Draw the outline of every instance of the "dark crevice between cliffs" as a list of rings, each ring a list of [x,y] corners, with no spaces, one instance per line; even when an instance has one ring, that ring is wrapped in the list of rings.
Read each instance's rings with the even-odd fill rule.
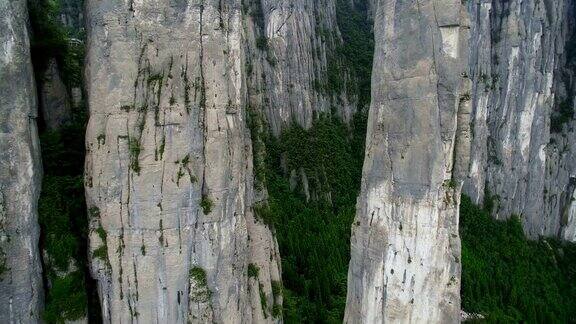
[[[267,206],[255,209],[257,217],[274,228],[278,242],[282,261],[283,296],[283,319],[285,323],[342,323],[346,300],[347,276],[350,253],[350,237],[356,202],[359,193],[364,153],[367,117],[370,101],[373,43],[372,23],[368,17],[366,1],[359,1],[353,6],[349,0],[336,0],[337,21],[343,42],[338,42],[329,54],[326,74],[323,80],[318,80],[316,90],[328,97],[337,98],[344,92],[357,107],[357,112],[349,124],[343,122],[336,112],[315,115],[311,129],[304,129],[295,123],[288,127],[276,138],[265,125],[265,118],[255,109],[249,109],[248,124],[251,130],[254,149],[254,161],[257,186],[266,187],[268,192]],[[251,11],[258,27],[262,24],[261,9],[257,4]]]
[[[38,105],[38,124],[42,156],[43,174],[42,189],[38,206],[39,221],[41,230],[39,248],[42,259],[45,307],[43,314],[44,321],[48,323],[56,323],[87,318],[90,323],[99,323],[101,314],[96,283],[90,276],[88,262],[88,220],[85,200],[83,174],[85,150],[84,138],[87,119],[85,105],[82,99],[82,71],[84,58],[83,29],[79,26],[64,27],[59,20],[62,10],[72,7],[82,8],[81,1],[71,1],[66,8],[61,8],[61,3],[45,0],[36,0],[28,2],[31,31],[31,53],[37,89]]]

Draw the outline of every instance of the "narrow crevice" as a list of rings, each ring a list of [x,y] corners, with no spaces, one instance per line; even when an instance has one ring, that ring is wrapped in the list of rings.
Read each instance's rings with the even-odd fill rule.
[[[47,322],[71,321],[85,318],[91,323],[101,322],[99,300],[96,293],[96,286],[91,277],[88,265],[88,219],[85,199],[83,174],[85,149],[84,138],[86,123],[86,111],[84,102],[73,102],[72,89],[82,92],[82,65],[84,54],[81,27],[76,28],[74,32],[61,24],[59,8],[44,0],[28,2],[31,30],[31,53],[36,83],[38,102],[38,116],[37,120],[42,154],[43,175],[42,188],[38,205],[40,232],[39,248],[43,271],[45,309],[41,317]]]

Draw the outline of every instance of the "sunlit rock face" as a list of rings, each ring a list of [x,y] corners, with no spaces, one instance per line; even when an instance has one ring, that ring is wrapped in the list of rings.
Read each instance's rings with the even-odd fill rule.
[[[38,136],[36,123],[37,113],[36,92],[30,54],[29,36],[26,0],[0,0],[0,323],[32,323],[40,321],[43,301],[43,294],[40,256],[38,247],[39,227],[37,220],[37,207],[41,184],[41,168]]]
[[[90,250],[92,275],[97,278],[104,322],[227,323],[277,322],[270,309],[282,299],[273,296],[271,283],[280,280],[279,257],[276,243],[269,228],[254,219],[254,196],[251,140],[246,124],[247,92],[242,5],[240,0],[170,1],[117,1],[88,0],[86,17],[88,31],[86,81],[90,116],[86,138],[87,154],[85,178],[90,219]],[[259,268],[257,279],[246,274],[250,263]]]
[[[473,107],[470,122],[474,136],[471,145],[471,161],[464,189],[478,204],[488,199],[494,202],[493,216],[500,219],[509,217],[514,214],[520,216],[526,233],[532,238],[543,236],[554,236],[573,241],[576,225],[574,198],[576,186],[576,164],[574,149],[575,145],[573,113],[574,109],[574,1],[521,1],[468,1],[467,5],[473,22],[471,31],[469,75],[474,84],[470,95]]]
[[[469,135],[468,128],[458,124],[469,112],[469,98],[465,96],[470,83],[465,74],[467,63],[468,18],[466,10],[459,0],[429,1],[410,1],[380,0],[376,5],[374,36],[376,44],[372,80],[372,102],[370,110],[362,185],[352,232],[351,253],[345,323],[413,322],[440,323],[458,322],[460,314],[460,241],[458,233],[458,212],[461,181],[458,173],[468,162],[466,158],[454,159],[455,151],[465,150]]]

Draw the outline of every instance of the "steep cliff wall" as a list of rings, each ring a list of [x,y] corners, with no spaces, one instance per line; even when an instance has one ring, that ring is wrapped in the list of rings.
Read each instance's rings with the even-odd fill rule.
[[[40,321],[43,298],[40,255],[38,250],[39,230],[37,219],[37,205],[40,188],[41,169],[36,121],[37,113],[37,106],[33,72],[31,61],[26,1],[17,1],[1,0],[0,5],[0,82],[0,148],[0,322],[6,323],[15,322],[29,323]]]
[[[574,1],[514,1],[468,1],[468,7],[473,21],[470,42],[470,76],[474,84],[471,96],[473,107],[470,123],[474,135],[471,145],[470,165],[464,190],[477,203],[484,201],[494,205],[493,214],[498,218],[506,218],[513,214],[520,215],[526,233],[533,238],[540,236],[558,236],[573,241],[576,224],[574,198],[576,186],[576,168],[574,152],[573,89],[573,65]]]
[[[342,39],[337,25],[335,0],[298,0],[289,2],[272,0],[246,1],[247,42],[247,60],[250,85],[251,106],[262,112],[271,131],[276,135],[280,135],[281,131],[295,123],[305,128],[310,128],[315,117],[322,113],[335,112],[346,121],[350,121],[356,109],[355,98],[351,94],[352,81],[347,73],[347,67],[343,66],[337,49],[342,45]]]
[[[431,1],[409,1],[379,0],[377,6],[374,34],[376,43],[372,81],[372,101],[368,122],[368,131],[362,183],[355,222],[352,230],[351,253],[345,323],[415,322],[458,322],[460,307],[460,242],[458,234],[458,216],[460,181],[453,176],[453,156],[456,144],[459,108],[466,106],[467,98],[462,96],[469,82],[462,73],[466,66],[468,24],[466,11],[459,0]]]
[[[246,90],[241,1],[141,2],[116,2],[95,0],[87,2],[88,55],[86,71],[90,118],[87,133],[86,191],[90,214],[92,267],[93,275],[98,279],[103,315],[106,322],[138,320],[145,322],[217,322],[238,323],[275,321],[269,309],[279,302],[272,294],[271,282],[280,280],[277,248],[269,229],[254,220],[252,207],[254,199],[251,143],[245,120]]]

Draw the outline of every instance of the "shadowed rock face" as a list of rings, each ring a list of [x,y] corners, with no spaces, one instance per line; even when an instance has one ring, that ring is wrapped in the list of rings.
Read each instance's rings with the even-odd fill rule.
[[[246,92],[241,1],[186,1],[124,2],[91,0],[87,2],[88,54],[86,71],[90,118],[87,133],[86,191],[91,218],[90,250],[93,275],[98,279],[103,315],[106,322],[132,321],[176,323],[187,322],[224,322],[229,323],[274,322],[271,310],[263,307],[262,297],[270,309],[274,303],[270,281],[280,281],[279,258],[276,243],[269,229],[254,220],[253,211],[254,198],[251,143],[245,120]],[[257,279],[247,277],[249,263],[255,263],[260,269]]]
[[[43,298],[40,256],[38,250],[39,228],[37,220],[37,205],[40,189],[41,169],[36,121],[37,113],[37,106],[33,72],[30,56],[30,49],[28,34],[26,1],[0,0],[0,163],[0,323],[19,322],[24,323],[39,322]]]
[[[59,71],[57,63],[55,59],[50,59],[43,76],[43,80],[41,84],[40,99],[44,123],[49,130],[58,130],[69,121],[71,114],[71,107],[66,88],[62,80],[59,75]]]
[[[477,203],[482,203],[486,193],[490,193],[495,204],[494,215],[498,218],[506,218],[513,214],[520,215],[526,233],[533,238],[540,236],[559,236],[564,239],[574,241],[576,224],[574,199],[576,184],[575,143],[573,118],[562,121],[563,110],[573,111],[574,85],[573,39],[574,29],[574,1],[469,1],[468,5],[472,20],[469,74],[474,83],[471,97],[473,108],[470,120],[474,136],[472,143],[471,161],[464,189]]]
[[[466,65],[468,25],[465,9],[459,0],[431,1],[411,1],[379,0],[375,17],[375,53],[372,80],[372,101],[369,118],[366,151],[361,191],[358,202],[356,219],[352,231],[351,255],[345,323],[415,322],[458,322],[460,307],[460,242],[458,234],[459,180],[453,176],[453,156],[458,136],[464,136],[464,130],[456,128],[459,111],[466,112],[466,100],[460,100],[469,82],[462,73]]]

